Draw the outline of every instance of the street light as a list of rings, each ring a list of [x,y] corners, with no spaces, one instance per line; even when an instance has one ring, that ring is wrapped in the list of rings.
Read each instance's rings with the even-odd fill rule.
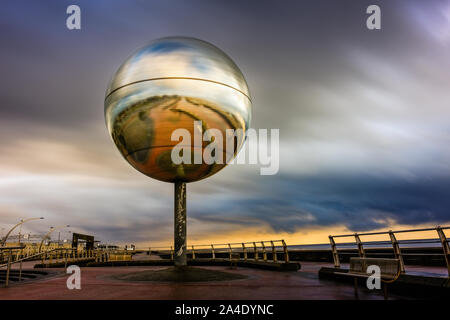
[[[2,244],[2,246],[5,246],[8,237],[14,229],[15,229],[19,226],[20,226],[26,222],[33,220],[45,219],[43,218],[45,217],[37,217],[35,218],[21,219],[20,222],[10,229],[9,231],[3,239]],[[19,243],[20,241],[20,234],[19,236]]]
[[[46,233],[43,237],[39,247],[39,254],[41,251],[42,245],[44,241],[47,237],[49,237],[50,234],[55,231],[61,229],[65,227],[70,227],[70,225],[62,225],[64,226],[52,227],[51,225],[49,232]]]

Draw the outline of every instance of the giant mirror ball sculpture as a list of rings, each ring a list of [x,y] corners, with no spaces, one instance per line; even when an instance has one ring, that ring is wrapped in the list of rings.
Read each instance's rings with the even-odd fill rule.
[[[135,169],[152,178],[167,182],[191,182],[203,179],[216,173],[235,157],[244,143],[245,135],[237,135],[234,139],[235,146],[231,154],[227,154],[226,141],[226,129],[241,129],[245,133],[249,126],[251,118],[251,101],[247,84],[242,73],[233,61],[222,51],[210,43],[193,38],[181,37],[169,37],[155,40],[130,56],[119,68],[110,82],[106,93],[105,104],[105,117],[108,130],[115,144],[123,156]],[[202,153],[210,141],[203,141],[200,146],[194,147],[195,129],[200,136],[208,129],[219,129],[224,139],[217,149],[223,160],[222,164],[218,163],[206,164],[202,156],[202,163],[194,164],[195,153]],[[171,140],[172,132],[176,129],[187,129],[191,136],[191,163],[174,164],[171,159],[171,150],[180,142]],[[201,128],[194,125],[194,121],[201,121]]]

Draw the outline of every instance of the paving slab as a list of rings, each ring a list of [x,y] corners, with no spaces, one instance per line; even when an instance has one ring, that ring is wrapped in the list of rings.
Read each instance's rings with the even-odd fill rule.
[[[59,275],[51,278],[29,283],[14,285],[8,288],[0,288],[0,300],[13,299],[30,299],[34,300],[45,299],[57,300],[126,299],[136,300],[155,299],[171,300],[186,299],[218,299],[241,300],[255,299],[270,300],[329,299],[336,300],[355,299],[353,286],[350,284],[318,279],[318,271],[321,266],[330,266],[330,264],[310,263],[302,263],[302,271],[281,272],[240,267],[233,269],[223,266],[204,266],[200,268],[246,275],[247,279],[211,282],[169,283],[114,280],[112,276],[133,272],[160,270],[168,267],[97,267],[93,268],[85,267],[81,268],[81,290],[68,290],[66,283],[68,275],[64,275],[64,269],[59,269]],[[359,299],[383,299],[382,292],[372,292],[364,289],[359,291]],[[392,295],[389,299],[400,299],[404,297]]]

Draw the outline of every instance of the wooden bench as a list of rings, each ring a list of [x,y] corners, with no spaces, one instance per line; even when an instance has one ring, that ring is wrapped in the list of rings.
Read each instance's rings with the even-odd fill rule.
[[[377,258],[367,258],[351,257],[350,260],[350,268],[347,273],[343,273],[337,272],[336,274],[353,277],[354,281],[355,296],[358,297],[358,292],[357,288],[358,284],[358,278],[364,278],[366,279],[373,274],[371,273],[367,273],[367,268],[372,265],[377,265],[380,269],[380,280],[384,283],[383,287],[384,291],[384,298],[388,300],[387,284],[396,281],[400,274],[400,263],[399,259]]]

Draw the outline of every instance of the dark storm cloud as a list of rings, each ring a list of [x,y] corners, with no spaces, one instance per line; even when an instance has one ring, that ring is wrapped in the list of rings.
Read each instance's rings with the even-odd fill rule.
[[[368,175],[348,176],[330,175],[322,176],[318,175],[313,177],[296,177],[282,176],[270,180],[270,186],[265,187],[261,193],[266,195],[264,199],[259,198],[241,199],[233,202],[225,201],[216,203],[216,212],[227,212],[227,218],[212,214],[210,210],[202,213],[200,208],[195,208],[193,214],[194,218],[217,223],[229,223],[253,225],[261,225],[268,224],[276,231],[285,231],[294,232],[301,227],[345,225],[350,231],[360,231],[381,228],[389,228],[393,220],[398,224],[411,225],[428,223],[433,224],[446,223],[449,218],[448,209],[450,205],[450,177],[422,177],[410,181],[398,178],[380,177]]]
[[[83,21],[81,32],[70,32],[65,27],[65,9],[71,1],[59,1],[51,6],[38,1],[25,1],[18,4],[9,2],[2,7],[0,37],[3,44],[0,54],[3,72],[8,75],[8,80],[2,83],[2,103],[0,109],[3,116],[43,122],[48,125],[65,125],[76,126],[85,122],[101,122],[104,91],[109,78],[121,62],[138,47],[155,38],[169,35],[180,34],[194,35],[211,41],[224,48],[241,66],[250,79],[256,79],[259,73],[270,75],[263,84],[277,83],[273,89],[273,101],[289,96],[295,79],[308,82],[312,79],[323,81],[323,75],[332,72],[340,62],[331,58],[338,52],[331,52],[330,47],[344,46],[347,41],[356,35],[349,31],[356,30],[362,42],[370,42],[363,28],[357,28],[365,16],[356,14],[364,10],[364,5],[347,2],[346,10],[341,9],[346,5],[324,1],[313,4],[309,2],[287,1],[276,7],[272,1],[247,1],[207,2],[203,1],[149,2],[80,1]],[[270,117],[271,111],[264,108],[266,96],[256,97],[263,106],[255,116],[256,119]],[[289,118],[290,110],[296,103],[284,101],[287,111],[279,121]]]

